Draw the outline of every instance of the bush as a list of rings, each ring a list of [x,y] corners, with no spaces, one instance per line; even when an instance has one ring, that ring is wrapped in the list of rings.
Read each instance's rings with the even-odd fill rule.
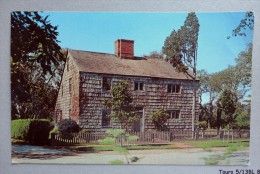
[[[62,120],[62,121],[58,123],[58,129],[59,135],[63,138],[69,139],[72,138],[70,134],[73,133],[78,133],[80,131],[80,127],[79,126],[75,121],[67,119],[66,119]]]
[[[200,129],[206,130],[208,127],[208,123],[205,121],[202,121],[198,122],[198,125]]]
[[[57,134],[59,133],[57,127],[54,127],[49,133],[49,138],[50,140],[51,136],[52,133]]]
[[[36,145],[44,145],[48,143],[48,138],[50,130],[50,122],[49,120],[41,119],[20,119],[16,120],[13,120],[11,124],[12,128],[11,129],[11,137],[14,139],[23,140],[27,141],[31,144]]]
[[[153,123],[154,124],[156,129],[161,131],[166,130],[167,130],[167,126],[164,124],[166,123],[168,118],[169,118],[169,113],[168,115],[167,111],[162,108],[163,109],[160,109],[153,113],[149,118]]]

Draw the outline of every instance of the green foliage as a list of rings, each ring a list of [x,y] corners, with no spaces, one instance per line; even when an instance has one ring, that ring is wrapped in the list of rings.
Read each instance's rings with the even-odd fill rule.
[[[29,130],[30,125],[31,121],[32,120],[23,119],[20,119],[16,120],[12,120],[11,125],[11,137],[15,139],[26,140],[28,140]]]
[[[11,123],[12,128],[11,129],[11,137],[15,139],[25,140],[29,142],[31,144],[39,145],[43,145],[48,143],[48,139],[51,126],[49,120],[39,119],[41,120],[37,119],[33,120],[34,119],[19,119],[17,120],[13,120]]]
[[[109,162],[111,163],[109,164],[116,165],[121,165],[125,163],[121,160],[114,160]]]
[[[63,138],[69,139],[73,137],[69,135],[72,133],[78,133],[80,130],[80,128],[78,124],[73,120],[67,119],[65,119],[61,121],[58,124],[58,129],[59,135]]]
[[[116,141],[119,140],[120,144],[120,146],[112,146],[112,150],[120,153],[124,154],[128,164],[129,164],[129,161],[127,156],[128,152],[127,148],[123,146],[123,141],[125,140],[129,141],[129,139],[133,139],[137,136],[130,137],[132,136],[128,134],[126,134],[125,130],[120,129],[116,129],[114,130],[110,130],[106,131],[106,133],[112,135],[112,137],[107,137],[101,140],[99,140],[99,143],[102,144],[110,144],[114,142],[115,142],[116,145]]]
[[[247,12],[246,13],[244,19],[241,20],[239,24],[232,32],[232,36],[246,36],[246,31],[247,29],[252,30],[254,29],[254,13],[251,11]],[[229,36],[226,38],[230,39],[231,37]]]
[[[167,126],[165,124],[167,121],[169,117],[169,115],[166,110],[165,110],[162,108],[158,110],[152,114],[149,118],[153,123],[154,124],[156,129],[159,130],[166,130],[167,128]]]
[[[90,131],[86,129],[83,129],[78,132],[84,134],[86,133],[90,133]]]
[[[208,124],[207,121],[202,121],[198,122],[198,125],[200,129],[206,130],[208,128]]]
[[[250,104],[246,105],[247,104],[238,104],[237,106],[235,122],[235,128],[239,130],[246,129],[250,129]]]
[[[112,98],[105,101],[105,105],[112,110],[111,116],[112,118],[113,119],[119,122],[121,126],[121,128],[129,129],[130,128],[133,126],[133,123],[137,122],[140,118],[137,117],[134,111],[134,109],[131,103],[132,103],[132,99],[133,100],[130,92],[128,89],[128,82],[126,81],[122,81],[124,82],[120,82],[112,88]]]
[[[249,146],[249,142],[245,141],[238,141],[233,143],[229,142],[217,141],[198,141],[196,142],[190,142],[189,144],[193,146],[204,148],[213,147],[235,147],[233,146],[238,147],[247,147]]]
[[[122,147],[123,145],[123,141],[128,141],[137,140],[138,138],[138,136],[134,136],[129,134],[124,131],[126,130],[118,129],[114,129],[112,130],[108,130],[105,132],[113,137],[107,137],[98,141],[100,142],[98,143],[103,144],[111,144],[115,143],[115,145],[118,139],[121,144]]]
[[[200,27],[199,22],[197,17],[195,13],[191,12],[193,13],[189,13],[184,23],[184,24],[178,31],[174,30],[172,32],[166,39],[163,46],[162,50],[166,57],[170,62],[179,72],[183,72],[188,75],[194,78],[188,71],[189,68],[191,68],[193,72],[193,73],[196,77],[196,71],[197,53],[198,43],[199,25]]]
[[[139,137],[134,135],[126,134],[125,134],[124,138],[128,141],[133,141],[138,139]]]
[[[226,119],[225,119],[228,123],[229,124],[235,123],[234,122],[235,116],[234,114],[236,110],[236,102],[234,100],[235,97],[233,93],[229,90],[224,90],[221,94],[219,98],[219,100],[220,106],[222,110],[225,114],[226,115]]]
[[[58,134],[59,132],[57,128],[58,127],[54,127],[49,133],[49,138],[51,138],[51,134]]]
[[[115,143],[116,139],[113,137],[107,137],[105,138],[97,141],[101,144],[111,144]]]
[[[57,27],[51,25],[47,15],[47,17],[42,16],[37,12],[12,12],[11,15],[11,95],[12,117],[13,119],[20,118],[52,118],[52,114],[54,110],[55,102],[62,69],[65,59],[58,44],[57,35],[58,37]]]
[[[116,138],[123,134],[125,134],[125,130],[121,129],[113,129],[111,130],[107,130],[106,132],[107,134],[111,134],[114,138]]]

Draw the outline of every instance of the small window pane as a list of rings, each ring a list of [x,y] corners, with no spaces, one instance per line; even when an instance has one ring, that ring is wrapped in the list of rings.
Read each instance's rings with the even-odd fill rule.
[[[134,90],[138,90],[138,82],[135,82],[134,86]]]
[[[171,85],[168,84],[167,91],[169,93],[171,93]]]
[[[180,85],[176,85],[176,93],[180,93]]]
[[[176,85],[172,85],[172,91],[170,92],[175,93],[176,91]]]
[[[101,122],[102,126],[110,126],[111,124],[110,114],[111,112],[112,111],[108,110],[104,109],[106,110],[102,110],[102,124]]]
[[[103,77],[103,83],[102,81],[103,87],[102,85],[103,90],[110,90],[111,88],[111,78]]]
[[[174,110],[172,111],[168,111],[169,115],[169,119],[179,119],[180,117],[180,110]]]
[[[139,83],[140,86],[139,87],[140,90],[143,90],[143,83]]]

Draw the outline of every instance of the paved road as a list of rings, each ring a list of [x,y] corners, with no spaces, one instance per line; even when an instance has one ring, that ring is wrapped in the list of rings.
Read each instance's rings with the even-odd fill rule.
[[[114,160],[120,160],[126,163],[126,159],[124,155],[117,152],[110,151],[95,153],[84,153],[76,154],[68,151],[51,149],[39,147],[35,148],[30,148],[30,146],[24,147],[19,147],[17,146],[13,148],[13,156],[12,163],[49,163],[82,164],[108,164]],[[165,164],[188,165],[205,165],[205,158],[209,158],[215,155],[225,153],[226,148],[212,148],[212,151],[208,152],[200,148],[189,148],[185,149],[181,149],[149,150],[129,150],[128,160],[132,157],[136,157],[141,158],[136,162],[131,164]],[[249,160],[249,149],[247,148],[242,150],[234,152],[232,155],[224,160],[218,159],[218,165],[247,165]]]

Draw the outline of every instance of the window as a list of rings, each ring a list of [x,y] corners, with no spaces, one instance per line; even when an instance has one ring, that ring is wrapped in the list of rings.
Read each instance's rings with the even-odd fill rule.
[[[102,89],[105,90],[110,90],[111,88],[111,78],[105,77],[103,77],[102,84]]]
[[[135,82],[134,84],[134,88],[135,92],[137,90],[143,91],[143,89],[144,83],[142,82]]]
[[[102,122],[101,123],[102,127],[106,127],[111,126],[111,119],[110,118],[111,110],[107,109],[103,109],[102,112]]]
[[[168,84],[167,91],[169,93],[180,93],[180,85],[176,85]]]
[[[169,119],[179,119],[180,117],[180,110],[171,110],[173,111],[168,111],[169,115]]]
[[[71,83],[72,79],[70,77],[69,82],[69,93],[71,93],[72,87],[72,83],[71,85],[72,81]]]

